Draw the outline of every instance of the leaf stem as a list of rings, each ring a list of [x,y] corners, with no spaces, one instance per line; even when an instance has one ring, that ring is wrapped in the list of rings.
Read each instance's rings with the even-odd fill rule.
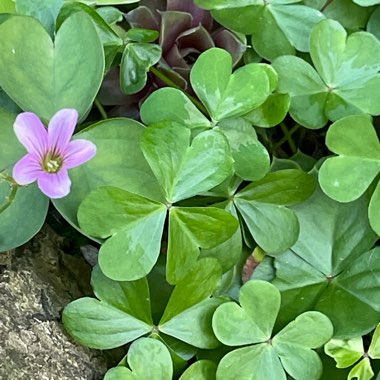
[[[160,79],[166,84],[170,87],[177,89],[183,92],[193,103],[204,115],[208,115],[208,113],[206,109],[200,101],[186,92],[179,86],[164,74],[156,68],[152,66],[151,65],[150,70],[156,77]]]
[[[13,202],[15,198],[17,191],[19,187],[17,183],[15,182],[14,182],[13,178],[7,175],[0,173],[0,181],[3,180],[7,181],[10,187],[10,193],[6,198],[4,203],[0,207],[0,213],[4,212]]]
[[[104,108],[100,102],[97,98],[95,98],[94,103],[101,115],[104,120],[108,119],[108,116]]]
[[[294,155],[297,151],[297,148],[292,137],[293,134],[300,128],[300,124],[296,124],[289,130],[288,130],[285,124],[281,122],[280,126],[284,135],[284,137],[277,142],[273,147],[273,151],[275,151],[282,145],[286,142],[288,142],[291,149]]]

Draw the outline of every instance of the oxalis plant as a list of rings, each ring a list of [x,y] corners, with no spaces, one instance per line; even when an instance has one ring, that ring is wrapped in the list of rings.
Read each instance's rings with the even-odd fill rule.
[[[53,206],[76,233],[83,234],[99,253],[90,279],[94,295],[74,300],[64,308],[62,320],[66,330],[81,345],[102,350],[123,347],[126,355],[115,357],[115,366],[106,373],[104,379],[259,380],[380,379],[380,248],[380,151],[379,136],[380,94],[380,0],[147,0],[41,1],[1,0],[0,13],[0,251],[7,251],[28,242],[40,229]]]

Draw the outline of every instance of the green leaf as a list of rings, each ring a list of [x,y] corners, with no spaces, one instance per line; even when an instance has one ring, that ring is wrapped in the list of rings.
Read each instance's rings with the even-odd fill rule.
[[[348,380],[355,379],[365,380],[369,380],[373,378],[374,374],[374,373],[371,367],[370,360],[369,358],[363,358],[350,372],[348,376]]]
[[[287,94],[279,94],[271,94],[263,104],[259,107],[253,110],[244,116],[244,118],[254,125],[263,128],[269,128],[275,126],[279,124],[283,121],[287,114],[289,110],[290,106],[290,96]]]
[[[231,346],[238,346],[248,344],[264,342],[271,338],[272,331],[280,306],[280,292],[271,284],[264,281],[249,281],[241,287],[239,299],[240,306],[233,302],[226,303],[220,306],[215,313],[213,319],[213,329],[217,337],[223,344]]]
[[[233,236],[238,227],[238,222],[236,218],[224,210],[212,207],[190,207],[186,208],[180,207],[175,207],[170,209],[169,218],[169,235],[167,265],[167,279],[169,283],[174,284],[181,280],[194,265],[199,255],[199,248],[203,248],[207,249],[212,248],[224,242]]]
[[[173,375],[173,366],[171,357],[169,352],[165,345],[158,340],[150,338],[141,338],[133,342],[128,351],[127,358],[128,365],[130,366],[131,370],[120,366],[113,368],[107,372],[104,380],[143,380],[148,378],[150,379],[171,380]]]
[[[332,337],[333,333],[333,327],[329,319],[324,314],[317,312],[311,311],[299,315],[295,320],[290,323],[273,338],[272,344],[279,357],[284,368],[294,379],[320,379],[322,372],[322,363],[317,353],[311,350],[320,347]]]
[[[145,125],[149,125],[169,120],[186,125],[188,128],[193,129],[198,128],[207,129],[211,127],[211,122],[199,111],[188,97],[182,91],[169,87],[168,87],[155,90],[144,102],[141,107],[140,112],[141,118]]]
[[[143,278],[139,280],[126,282],[117,282],[110,279],[102,273],[98,265],[92,269],[91,283],[95,296],[100,300],[123,311],[132,316],[151,325],[153,324],[151,314],[149,289],[147,279]]]
[[[97,123],[76,134],[75,138],[86,139],[93,142],[97,148],[97,154],[91,161],[70,171],[70,176],[72,183],[71,192],[67,197],[53,201],[56,208],[73,226],[78,226],[77,213],[80,204],[91,191],[101,186],[114,186],[151,199],[160,201],[164,200],[159,186],[139,147],[140,139],[144,129],[142,125],[134,120],[120,118],[118,119],[111,119]]]
[[[9,204],[0,214],[0,253],[15,248],[25,243],[33,237],[41,228],[45,220],[49,203],[49,199],[33,184],[26,187],[18,187],[14,190],[14,185],[11,181],[11,168],[15,162],[19,159],[26,153],[24,148],[17,139],[13,130],[14,116],[0,107],[0,209]],[[16,191],[13,199],[11,194]],[[33,203],[33,207],[29,206]]]
[[[281,57],[273,65],[279,75],[279,92],[289,93],[291,97],[290,113],[298,123],[309,128],[319,128],[325,125],[328,119],[335,121],[345,116],[359,114],[367,114],[376,115],[380,114],[380,101],[375,95],[380,83],[380,43],[371,33],[361,32],[353,33],[348,36],[344,28],[337,22],[333,20],[323,20],[313,28],[310,40],[310,54],[318,75],[310,65],[299,58]],[[289,70],[295,69],[303,75],[294,82]]]
[[[288,93],[291,98],[291,102],[289,112],[293,119],[303,126],[312,129],[317,129],[323,127],[328,120],[324,112],[326,101],[328,97],[326,86],[312,66],[300,58],[291,56],[283,56],[278,58],[273,62],[273,66],[278,73],[279,79],[278,91],[281,93]],[[294,72],[298,73],[294,77]]]
[[[269,171],[270,161],[269,154],[263,145],[258,140],[256,132],[248,122],[241,118],[234,119],[226,119],[217,125],[226,137],[229,143],[234,161],[234,168],[237,175],[245,180],[260,180]]]
[[[210,115],[214,120],[219,121],[229,117],[240,116],[261,105],[266,100],[270,93],[269,80],[266,70],[265,65],[259,64],[249,64],[242,67],[237,70],[232,74],[232,58],[229,53],[224,50],[217,48],[211,48],[200,55],[193,67],[190,74],[191,83],[196,93],[206,107]]]
[[[366,27],[368,19],[373,9],[369,7],[367,8],[362,7],[356,4],[351,0],[336,0],[332,2],[325,8],[324,13],[327,18],[332,19],[338,21],[341,25],[347,29],[356,31],[360,29],[364,29]]]
[[[96,9],[81,2],[68,2],[70,3],[65,3],[60,12],[57,21],[57,25],[59,26],[71,15],[78,12],[84,12],[90,16],[95,26],[98,33],[100,39],[102,43],[105,55],[105,69],[106,71],[110,68],[117,53],[119,49],[123,44],[122,40],[111,27],[108,23],[98,12],[100,8]]]
[[[22,15],[31,16],[38,20],[44,26],[47,31],[51,36],[54,34],[55,22],[58,14],[63,4],[64,0],[36,0],[32,1],[26,0],[15,0],[16,9],[17,13]]]
[[[338,157],[328,158],[323,164],[320,170],[319,177],[319,181],[324,192],[332,198],[342,202],[350,202],[360,197],[368,187],[380,171],[380,144],[375,130],[368,118],[364,116],[351,116],[340,120],[331,125],[327,133],[326,140],[326,144],[331,151],[339,155]]]
[[[142,43],[146,43],[153,42],[158,39],[160,33],[156,30],[150,29],[137,28],[133,27],[133,28],[129,29],[126,34],[126,38],[127,38],[131,41]],[[123,19],[123,15],[121,12],[121,16]],[[100,10],[102,9],[101,7]]]
[[[211,325],[212,317],[217,307],[221,305],[225,299],[215,298],[206,299],[170,319],[164,323],[160,323],[158,327],[159,331],[163,333],[174,337],[193,346],[204,349],[213,349],[220,345],[213,332]]]
[[[70,335],[74,337],[77,342],[90,348],[107,349],[118,347],[123,345],[137,338],[150,332],[153,327],[146,323],[104,302],[99,301],[95,299],[85,297],[72,302],[64,308],[63,317],[63,322]]]
[[[284,205],[288,206],[303,202],[311,196],[315,190],[316,185],[313,177],[301,170],[293,169],[286,169],[269,173],[262,179],[247,186],[237,194],[237,197],[249,201],[254,201],[276,205]]]
[[[288,1],[271,1],[269,6],[261,1],[255,1],[241,8],[239,3],[229,3],[229,7],[223,7],[211,6],[215,10],[211,13],[215,19],[224,26],[245,34],[252,34],[252,43],[255,50],[264,58],[268,60],[272,60],[281,55],[294,54],[295,49],[305,52],[309,52],[309,39],[310,33],[313,27],[324,18],[323,14],[317,10],[303,5],[293,4],[299,2],[298,0]],[[203,1],[199,0],[199,4],[203,6]]]
[[[371,6],[377,4],[379,4],[380,2],[379,0],[352,0],[356,3],[361,6],[366,7]]]
[[[166,206],[160,203],[151,201],[138,195],[113,187],[101,187],[89,194],[80,205],[78,212],[78,220],[81,227],[87,234],[104,238],[112,235],[101,247],[99,253],[99,265],[106,276],[117,281],[129,281],[136,280],[148,274],[156,262],[160,251],[162,235],[167,211]]]
[[[350,339],[332,339],[325,345],[324,349],[326,354],[332,357],[336,362],[336,368],[345,368],[349,367],[359,360],[364,354],[364,349],[362,337],[355,337]]]
[[[26,187],[19,187],[10,206],[0,213],[0,253],[20,246],[30,240],[41,228],[45,220],[47,213],[49,204],[49,200],[38,188],[35,183]],[[7,202],[7,197],[10,196],[11,189],[8,183],[2,177],[0,172],[0,208]]]
[[[15,13],[15,4],[13,0],[3,0],[0,4],[0,14],[5,13]]]
[[[234,203],[242,216],[252,236],[258,245],[266,252],[274,254],[283,252],[294,244],[298,238],[299,230],[299,223],[293,211],[283,206],[269,204],[253,201],[247,201],[241,198],[237,198]]]
[[[37,114],[46,122],[59,110],[63,108],[75,108],[79,112],[80,120],[84,118],[92,103],[103,79],[104,63],[104,56],[101,43],[92,21],[86,14],[80,12],[71,16],[64,22],[56,35],[54,44],[46,31],[38,21],[30,17],[16,16],[11,17],[0,25],[0,38],[3,42],[0,47],[0,85],[15,102],[25,111],[31,111]],[[28,40],[28,44],[23,43]]]
[[[108,186],[104,186],[93,190],[81,203],[78,210],[78,220],[81,227],[89,234],[96,237],[105,238],[113,235],[123,229],[128,225],[138,222],[156,211],[166,211],[166,207],[161,203],[153,201],[139,195],[114,187]]]
[[[333,334],[333,327],[329,319],[323,314],[319,312],[311,311],[302,314],[290,323],[273,338],[273,344],[278,351],[287,350],[290,345],[302,346],[303,348],[314,349],[321,347],[329,340],[330,340]],[[285,344],[288,347],[280,347]]]
[[[376,328],[373,334],[372,339],[368,352],[369,356],[373,359],[380,359],[380,323],[379,323]]]
[[[145,43],[128,43],[125,47],[120,66],[120,86],[122,91],[126,94],[134,94],[143,89],[147,82],[147,74],[151,66],[155,65],[161,57],[162,52],[160,45]]]
[[[25,148],[21,145],[16,136],[13,129],[13,124],[15,120],[15,115],[0,107],[0,172],[12,166],[26,153]]]
[[[376,251],[369,251],[376,240],[376,236],[372,231],[368,223],[367,210],[368,200],[364,197],[347,204],[337,202],[330,199],[318,190],[304,203],[294,206],[293,209],[299,221],[300,231],[298,240],[289,251],[274,257],[275,277],[273,284],[281,290],[282,303],[278,321],[278,326],[283,326],[295,318],[300,312],[308,310],[317,310],[328,316],[334,325],[334,337],[345,339],[364,334],[370,331],[378,321],[380,313],[373,308],[378,308],[377,295],[380,285],[378,277],[379,261],[376,257]]]
[[[177,284],[172,293],[164,313],[158,325],[158,328],[160,332],[176,338],[193,346],[208,349],[214,348],[219,344],[213,333],[211,326],[211,322],[212,316],[216,308],[225,301],[218,298],[209,298],[212,293],[217,287],[221,277],[221,272],[220,267],[215,259],[211,258],[206,258],[198,261],[187,275]]]
[[[367,31],[371,33],[379,40],[380,40],[380,8],[377,8],[372,14],[369,19],[368,22],[367,27]]]
[[[269,379],[286,380],[286,376],[279,359],[271,345],[266,343],[256,345],[237,349],[224,356],[218,365],[216,377],[217,380],[232,380],[236,379],[237,375],[244,380]]]
[[[209,360],[199,360],[193,364],[184,372],[180,378],[180,380],[195,380],[193,379],[202,380],[216,380],[216,371],[217,367],[215,363]]]
[[[101,6],[106,5],[115,5],[130,4],[138,2],[138,0],[73,0],[76,1],[80,1],[87,2],[87,3]],[[67,1],[73,1],[71,0],[64,0]]]
[[[190,147],[190,130],[180,124],[173,122],[167,122],[148,127],[145,131],[142,138],[141,147],[145,156],[163,189],[168,202],[174,203],[206,191],[222,182],[231,172],[233,161],[229,153],[229,146],[224,136],[219,131],[206,131],[196,135]]]
[[[213,257],[217,259],[222,268],[222,272],[224,273],[231,269],[238,261],[241,258],[243,246],[242,245],[242,235],[241,230],[239,226],[235,233],[229,239],[222,243],[212,248],[206,249],[202,248],[200,255],[201,258],[209,257]],[[232,215],[237,219],[238,219],[237,211],[232,202],[228,202],[225,206],[224,209]]]
[[[125,367],[121,366],[117,366],[108,370],[103,380],[134,380],[135,378],[131,373],[129,369]]]
[[[294,244],[298,238],[299,228],[298,222],[296,217],[292,211],[284,206],[301,202],[308,198],[313,192],[315,188],[315,181],[311,176],[301,170],[291,169],[288,169],[270,173],[260,181],[254,182],[235,195],[234,203],[241,214],[251,233],[257,244],[265,251],[271,253],[280,253],[284,251]]]
[[[211,258],[205,258],[196,262],[192,268],[181,281],[178,282],[172,293],[160,322],[162,324],[202,301],[210,296],[219,284],[221,277],[221,272],[220,267],[215,259]]]

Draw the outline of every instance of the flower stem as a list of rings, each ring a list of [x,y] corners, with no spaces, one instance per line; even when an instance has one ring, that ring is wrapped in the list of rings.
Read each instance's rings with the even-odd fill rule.
[[[5,202],[0,206],[0,213],[4,212],[13,202],[15,198],[17,191],[19,187],[14,181],[12,177],[0,173],[0,181],[7,181],[10,187],[10,194],[5,198]]]
[[[299,124],[295,124],[290,130],[288,130],[285,124],[281,123],[280,126],[284,135],[284,137],[277,142],[273,147],[273,152],[287,141],[294,155],[297,151],[297,148],[292,137],[292,135],[300,128]]]
[[[208,113],[206,109],[200,101],[186,92],[179,86],[164,74],[156,68],[152,66],[151,68],[150,66],[150,71],[158,78],[162,80],[162,81],[170,87],[175,88],[183,92],[193,103],[204,115],[208,115]]]
[[[95,98],[94,103],[98,110],[104,120],[108,119],[108,116],[105,110],[104,109],[104,108],[98,99],[96,99]]]

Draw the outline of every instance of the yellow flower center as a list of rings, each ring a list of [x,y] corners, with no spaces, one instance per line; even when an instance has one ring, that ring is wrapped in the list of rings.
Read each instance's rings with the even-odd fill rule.
[[[63,160],[58,154],[49,152],[44,158],[43,161],[42,166],[43,170],[49,173],[55,173],[59,171],[63,163]]]

